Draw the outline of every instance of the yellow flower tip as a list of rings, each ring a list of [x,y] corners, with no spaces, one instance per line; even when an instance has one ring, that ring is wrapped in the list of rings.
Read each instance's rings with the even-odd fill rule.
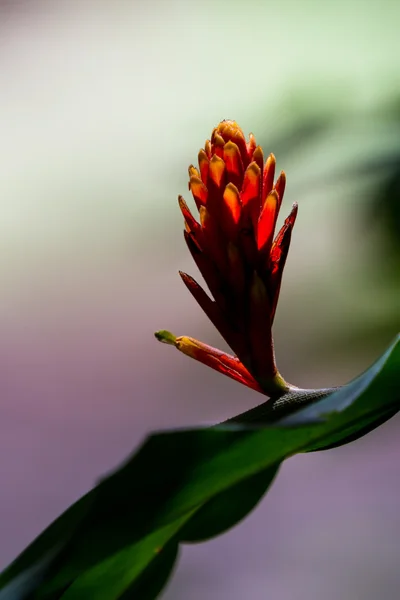
[[[176,348],[185,354],[194,358],[199,356],[199,348],[194,339],[187,336],[178,336],[175,341]]]
[[[225,145],[225,141],[223,137],[215,130],[214,131],[212,135],[212,142],[214,145],[223,147]]]
[[[266,201],[264,205],[273,200],[275,204],[276,203],[279,201],[279,196],[278,192],[274,189],[268,194]]]
[[[235,121],[225,120],[220,123],[213,131],[212,142],[215,146],[220,146],[220,139],[225,144],[231,141],[237,145],[239,149],[243,160],[245,156],[246,158],[248,152],[245,137],[243,131]]]
[[[199,163],[206,161],[208,162],[208,160],[209,160],[205,149],[201,148],[199,151],[198,156]],[[207,141],[208,143],[208,140]]]
[[[194,165],[190,165],[188,168],[189,178],[193,178],[191,177],[198,179],[200,178],[200,174],[199,171]]]
[[[247,152],[249,157],[253,157],[253,161],[254,160],[256,160],[253,156],[255,151],[257,147],[257,145],[255,137],[252,133],[250,133],[249,138],[249,140],[247,144]]]
[[[262,166],[263,162],[263,152],[261,146],[257,146],[254,151],[253,154],[252,158],[259,166],[260,162]]]
[[[206,227],[210,217],[209,213],[206,207],[202,205],[199,210],[200,223],[202,227]]]
[[[195,339],[187,336],[178,336],[175,341],[175,347],[184,354],[214,368],[217,366],[213,363],[222,353],[218,350]]]
[[[261,172],[260,168],[257,164],[256,162],[251,162],[247,168],[246,170],[246,174],[249,180],[252,182],[256,181],[258,177],[259,177]]]
[[[215,183],[219,187],[220,187],[224,173],[225,169],[225,164],[224,160],[216,155],[214,155],[210,161],[209,166],[209,174],[211,178]]]
[[[237,144],[236,144],[230,140],[225,144],[224,148],[224,152],[226,156],[231,157],[236,156],[239,152],[239,150]]]
[[[162,330],[155,332],[155,336],[158,341],[171,345],[176,345],[176,342],[177,338],[170,332],[166,330]]]
[[[214,131],[223,138],[227,141],[234,140],[238,137],[245,139],[243,131],[236,121],[230,120],[222,120],[219,124]]]

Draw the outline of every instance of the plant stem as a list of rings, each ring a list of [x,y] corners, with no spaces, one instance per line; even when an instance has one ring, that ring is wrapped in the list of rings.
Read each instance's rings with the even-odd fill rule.
[[[265,402],[245,412],[231,418],[223,423],[244,423],[258,425],[273,423],[331,394],[339,388],[307,389],[296,388],[292,387],[289,391],[278,397],[271,397]]]

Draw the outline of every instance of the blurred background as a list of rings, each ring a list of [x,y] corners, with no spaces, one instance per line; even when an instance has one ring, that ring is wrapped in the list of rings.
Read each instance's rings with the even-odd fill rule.
[[[215,125],[224,118],[236,119],[247,134],[252,131],[267,154],[272,151],[289,178],[281,220],[296,200],[300,205],[276,320],[275,337],[279,369],[290,382],[305,387],[340,385],[368,367],[388,346],[399,328],[400,256],[400,4],[394,0],[317,1],[313,0],[230,0],[41,1],[3,0],[0,4],[0,428],[0,568],[5,567],[47,524],[125,457],[154,429],[218,422],[261,402],[260,396],[155,341],[153,331],[165,328],[225,347],[178,278],[178,268],[198,276],[184,243],[176,195],[187,193],[187,169]],[[296,457],[286,463],[270,492],[253,513],[234,530],[204,545],[184,546],[179,565],[163,596],[165,600],[235,599],[316,600],[398,598],[400,516],[399,417],[351,446],[316,454]]]

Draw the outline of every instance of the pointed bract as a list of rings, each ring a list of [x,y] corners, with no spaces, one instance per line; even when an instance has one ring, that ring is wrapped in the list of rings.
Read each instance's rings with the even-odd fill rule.
[[[257,238],[257,249],[264,255],[268,255],[270,251],[272,244],[276,220],[279,209],[279,197],[276,191],[272,190],[267,197],[265,201],[258,221]]]
[[[263,176],[263,184],[262,199],[262,203],[263,203],[273,187],[274,176],[275,174],[276,161],[275,156],[271,153],[267,159],[265,164]]]
[[[221,373],[257,391],[262,392],[262,388],[237,358],[187,336],[176,337],[175,344],[176,348],[183,353],[191,357]]]

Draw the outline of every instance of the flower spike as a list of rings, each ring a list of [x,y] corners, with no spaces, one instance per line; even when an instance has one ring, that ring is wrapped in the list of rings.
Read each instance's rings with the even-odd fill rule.
[[[183,198],[179,196],[179,203],[185,222],[185,238],[189,249],[211,293],[212,299],[191,276],[180,273],[187,288],[233,351],[235,357],[186,336],[176,337],[164,331],[155,334],[159,340],[173,345],[182,352],[253,389],[272,397],[280,396],[292,387],[283,380],[276,367],[273,345],[272,328],[284,269],[297,212],[296,203],[275,238],[275,228],[285,189],[286,177],[283,170],[274,184],[276,160],[272,153],[264,160],[263,152],[252,133],[247,142],[242,130],[235,121],[224,120],[215,128],[198,155],[199,168],[189,166],[189,186],[199,213],[198,221],[192,214]]]

